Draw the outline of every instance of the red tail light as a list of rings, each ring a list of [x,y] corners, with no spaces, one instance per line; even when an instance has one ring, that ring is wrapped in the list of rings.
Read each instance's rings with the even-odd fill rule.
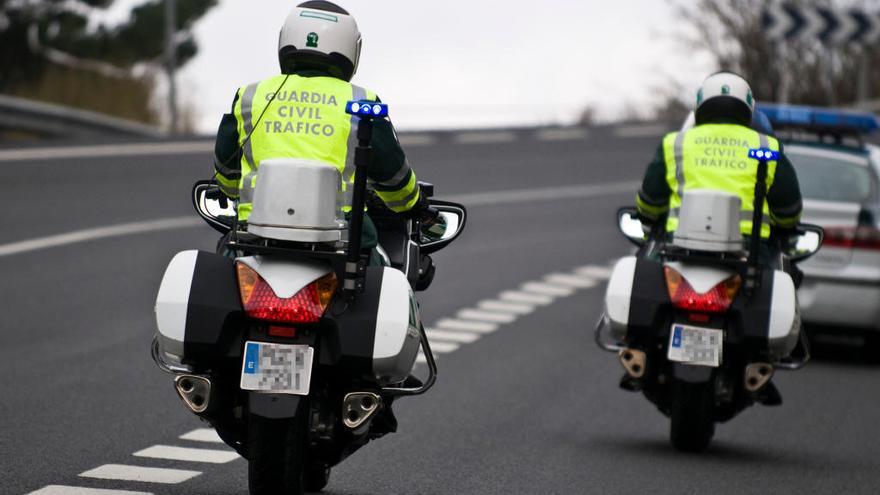
[[[687,281],[675,270],[669,267],[665,267],[665,277],[670,298],[674,306],[679,309],[690,311],[708,313],[722,313],[728,310],[740,288],[742,280],[738,275],[730,278],[720,283],[705,293],[701,294],[697,293]]]
[[[236,264],[240,293],[245,313],[251,318],[275,322],[290,323],[317,323],[323,315],[337,287],[337,280],[335,274],[331,273],[311,283],[289,298],[279,298],[266,281],[261,278],[256,272],[244,263],[240,262]]]
[[[831,227],[825,228],[825,234],[823,246],[851,249],[857,249],[880,250],[880,230],[874,227],[866,226],[855,227]]]

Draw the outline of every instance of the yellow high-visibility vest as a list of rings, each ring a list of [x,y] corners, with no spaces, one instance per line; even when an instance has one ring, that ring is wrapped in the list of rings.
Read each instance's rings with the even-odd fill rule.
[[[356,129],[356,118],[344,112],[346,104],[353,100],[376,100],[376,94],[345,81],[330,77],[304,77],[296,75],[279,75],[239,89],[234,111],[238,126],[239,143],[242,149],[241,178],[237,185],[240,198],[238,209],[239,220],[246,221],[252,210],[253,197],[260,163],[265,159],[280,158],[297,158],[317,160],[335,166],[342,175],[344,210],[350,211],[351,193],[354,177],[354,157],[357,144]]]
[[[666,179],[671,191],[669,210],[666,228],[670,234],[677,228],[684,191],[696,189],[709,189],[727,192],[738,196],[742,203],[740,223],[741,232],[747,235],[752,233],[752,218],[754,210],[754,195],[757,176],[758,162],[748,157],[749,149],[768,148],[779,152],[779,143],[776,139],[759,133],[747,127],[731,124],[704,124],[682,132],[668,134],[663,141],[664,158],[666,165]],[[766,200],[763,208],[764,222],[761,228],[761,237],[769,238],[771,215]],[[768,191],[774,182],[777,162],[772,160],[769,164],[766,184]]]

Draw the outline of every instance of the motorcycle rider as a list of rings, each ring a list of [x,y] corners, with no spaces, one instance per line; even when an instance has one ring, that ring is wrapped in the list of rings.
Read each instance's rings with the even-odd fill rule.
[[[215,179],[227,198],[238,201],[238,220],[245,224],[251,212],[253,197],[260,161],[270,158],[297,158],[318,160],[336,166],[343,178],[341,196],[346,214],[350,211],[354,174],[354,157],[357,144],[355,118],[344,111],[349,100],[380,101],[375,93],[350,83],[357,69],[361,50],[361,35],[354,18],[340,6],[325,0],[312,0],[299,4],[288,16],[280,32],[278,51],[281,74],[240,88],[233,99],[231,112],[223,116],[215,143]],[[444,225],[420,189],[414,172],[410,167],[390,120],[376,119],[371,144],[373,148],[372,161],[368,168],[369,183],[383,203],[394,212],[420,219],[427,234],[442,234]],[[378,263],[375,249],[378,237],[374,223],[364,215],[362,247],[372,253],[372,263]]]
[[[784,154],[781,143],[773,137],[762,134],[750,128],[755,110],[755,101],[747,81],[735,73],[723,71],[707,77],[698,92],[695,113],[695,126],[687,130],[668,134],[659,145],[654,158],[648,167],[636,199],[640,220],[648,226],[664,225],[668,236],[677,228],[681,199],[685,191],[692,189],[714,189],[734,194],[742,200],[740,228],[744,235],[752,234],[752,218],[757,168],[747,157],[748,149],[767,148],[779,151],[779,161],[768,162],[767,191],[761,237],[766,240],[770,238],[772,231],[783,236],[798,224],[802,210],[802,199],[798,181],[794,168]]]

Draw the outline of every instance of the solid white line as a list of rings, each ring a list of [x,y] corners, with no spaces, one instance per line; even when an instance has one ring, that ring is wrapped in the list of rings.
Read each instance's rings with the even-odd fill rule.
[[[199,442],[224,443],[215,430],[211,428],[200,428],[181,435],[179,438],[183,440],[197,441]]]
[[[556,273],[545,276],[544,280],[549,283],[573,287],[573,288],[584,289],[595,287],[597,284],[596,280],[590,277],[558,273]]]
[[[214,148],[214,142],[210,140],[199,140],[201,141],[125,144],[84,146],[54,147],[7,150],[0,151],[0,162],[46,160],[58,159],[63,160],[74,158],[90,158],[169,155],[212,153]],[[120,160],[119,164],[126,164]]]
[[[27,252],[101,239],[156,231],[194,227],[203,223],[201,219],[192,216],[169,218],[150,221],[136,222],[76,231],[45,237],[32,239],[8,244],[0,245],[0,257]]]
[[[467,331],[481,333],[490,333],[496,331],[499,325],[493,323],[468,321],[446,318],[439,321],[434,325],[437,329]]]
[[[232,451],[178,447],[174,446],[160,445],[156,445],[140,451],[133,454],[134,456],[151,458],[220,464],[230,462],[239,458],[238,454]]]
[[[497,300],[484,300],[477,304],[479,308],[491,311],[512,312],[523,315],[533,312],[535,308],[533,305],[525,304],[521,304]]]
[[[565,129],[549,129],[538,131],[535,136],[536,140],[541,141],[559,141],[584,139],[589,136],[589,131],[581,128],[567,128]]]
[[[463,309],[456,314],[457,318],[465,320],[472,320],[484,322],[500,323],[504,324],[514,322],[517,318],[517,314],[505,314],[496,312],[484,311],[472,309]]]
[[[435,135],[428,134],[400,134],[399,139],[402,146],[423,146],[436,144],[438,141]]]
[[[594,265],[588,265],[575,269],[574,271],[576,274],[600,279],[608,279],[610,276],[612,271],[611,267],[602,266]]]
[[[479,144],[502,143],[515,141],[517,137],[515,133],[507,131],[487,131],[485,132],[469,132],[455,135],[452,141],[458,144]]]
[[[499,298],[505,301],[509,301],[519,303],[523,303],[545,305],[549,305],[554,301],[554,297],[518,291],[505,291],[499,294]]]
[[[538,282],[529,282],[522,285],[521,288],[523,291],[535,293],[543,295],[558,297],[570,296],[574,292],[571,288],[550,284]]]
[[[82,473],[78,476],[84,477],[111,480],[133,481],[166,484],[179,484],[195,477],[202,473],[198,471],[123,465],[112,464],[108,464]]]
[[[49,485],[38,490],[31,492],[26,495],[154,495],[149,492],[119,490],[100,489],[92,488],[78,487],[57,485]]]
[[[470,194],[452,195],[445,199],[464,204],[468,207],[509,204],[514,204],[539,201],[551,201],[569,199],[583,199],[627,193],[635,194],[641,182],[626,181],[624,182],[598,183],[578,185],[499,191],[490,191]]]
[[[435,341],[448,341],[460,343],[472,343],[480,338],[480,334],[471,333],[467,332],[451,331],[432,329],[427,329],[426,331],[429,341],[433,347]]]
[[[654,137],[660,137],[669,130],[668,126],[660,124],[646,124],[642,125],[637,125],[621,127],[614,130],[613,133],[616,137],[627,138]]]
[[[440,353],[440,354],[453,352],[459,348],[460,344],[448,342],[430,342],[430,347],[433,353]]]

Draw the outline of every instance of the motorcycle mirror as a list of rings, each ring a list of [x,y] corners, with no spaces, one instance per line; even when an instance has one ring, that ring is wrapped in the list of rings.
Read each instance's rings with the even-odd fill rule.
[[[637,246],[643,246],[646,242],[646,238],[642,223],[638,217],[637,211],[633,208],[622,208],[618,213],[619,230],[628,240]]]
[[[446,202],[439,202],[432,199],[431,206],[438,210],[440,217],[445,221],[445,230],[440,235],[420,244],[420,249],[423,254],[430,254],[444,248],[459,236],[464,229],[466,222],[466,210],[462,205]]]
[[[802,261],[816,254],[821,248],[824,238],[824,229],[815,225],[803,224],[798,226],[797,235],[792,238],[787,250],[786,254],[790,257],[792,262],[797,262]]]
[[[193,203],[197,212],[210,226],[222,234],[228,233],[233,227],[235,219],[237,214],[233,203],[229,202],[219,189],[217,185],[211,181],[198,181],[193,188]]]

